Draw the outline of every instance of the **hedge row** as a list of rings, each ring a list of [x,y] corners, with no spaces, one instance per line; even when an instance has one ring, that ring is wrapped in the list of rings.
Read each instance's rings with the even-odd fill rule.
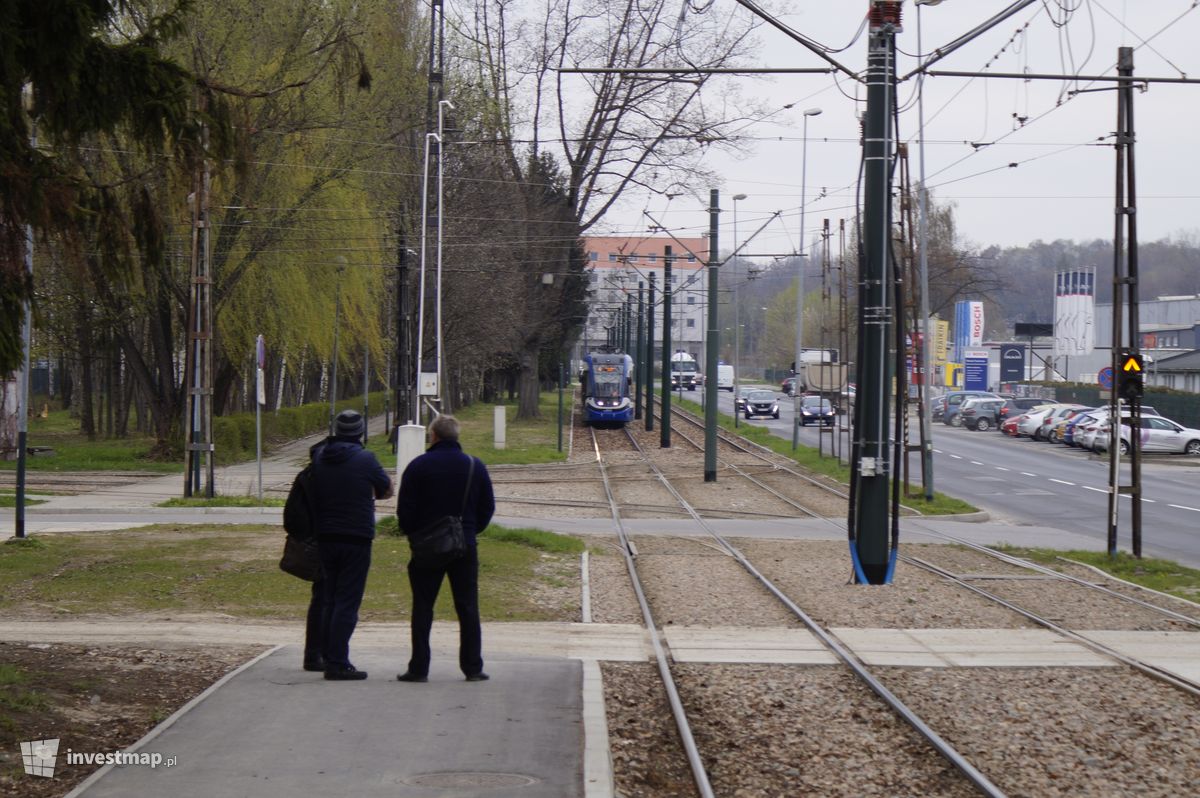
[[[325,401],[293,407],[281,408],[277,411],[270,411],[262,413],[262,430],[265,453],[270,450],[271,445],[285,442],[322,432],[329,427],[329,404]],[[254,457],[256,452],[256,421],[254,413],[238,413],[213,419],[214,443],[219,461],[226,464]],[[370,407],[382,410],[385,392],[370,393]],[[361,409],[361,396],[339,403],[339,409]]]

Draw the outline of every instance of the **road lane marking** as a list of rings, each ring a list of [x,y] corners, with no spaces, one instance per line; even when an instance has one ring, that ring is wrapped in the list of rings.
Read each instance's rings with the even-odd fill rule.
[[[1070,486],[1075,486],[1076,483],[1071,482],[1054,478],[1050,478],[1049,482],[1050,481]]]
[[[1168,506],[1179,509],[1191,511],[1196,512],[1200,512],[1200,509],[1192,507],[1173,504],[1169,504]]]
[[[961,456],[953,454],[952,454],[949,456],[953,459],[963,459]]]
[[[983,466],[984,465],[982,462],[976,461],[970,461],[971,464],[979,466]]]
[[[1011,470],[1005,467],[1001,467],[997,466],[996,469],[999,470],[1007,472]]]
[[[1037,477],[1038,475],[1033,473],[1027,472],[1020,472],[1022,475],[1030,477]]]
[[[1084,489],[1102,493],[1107,494],[1111,492],[1106,489],[1102,489],[1089,486],[1080,486]]]

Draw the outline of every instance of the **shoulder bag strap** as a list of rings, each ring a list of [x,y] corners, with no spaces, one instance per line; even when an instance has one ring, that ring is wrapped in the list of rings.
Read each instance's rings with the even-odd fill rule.
[[[475,457],[468,455],[469,465],[468,477],[460,511],[460,517],[465,513],[465,509],[468,498],[473,476]]]

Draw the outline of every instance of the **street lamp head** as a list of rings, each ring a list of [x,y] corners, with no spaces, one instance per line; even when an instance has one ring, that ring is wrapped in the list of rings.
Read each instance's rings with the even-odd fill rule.
[[[731,200],[738,201],[747,199],[747,195],[743,193],[740,193],[733,196]]]
[[[455,105],[454,107],[453,103],[449,100],[444,99],[439,101],[439,105],[444,106],[450,110],[455,110]]]
[[[806,109],[803,113],[804,116],[814,116],[822,114],[822,108],[812,108]]]

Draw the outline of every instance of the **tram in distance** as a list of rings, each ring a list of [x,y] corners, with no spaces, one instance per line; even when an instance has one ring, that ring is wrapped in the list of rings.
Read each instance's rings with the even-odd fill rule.
[[[627,354],[590,353],[585,357],[581,380],[583,399],[583,418],[585,423],[595,426],[622,426],[634,418],[634,408],[631,400],[634,360]]]

